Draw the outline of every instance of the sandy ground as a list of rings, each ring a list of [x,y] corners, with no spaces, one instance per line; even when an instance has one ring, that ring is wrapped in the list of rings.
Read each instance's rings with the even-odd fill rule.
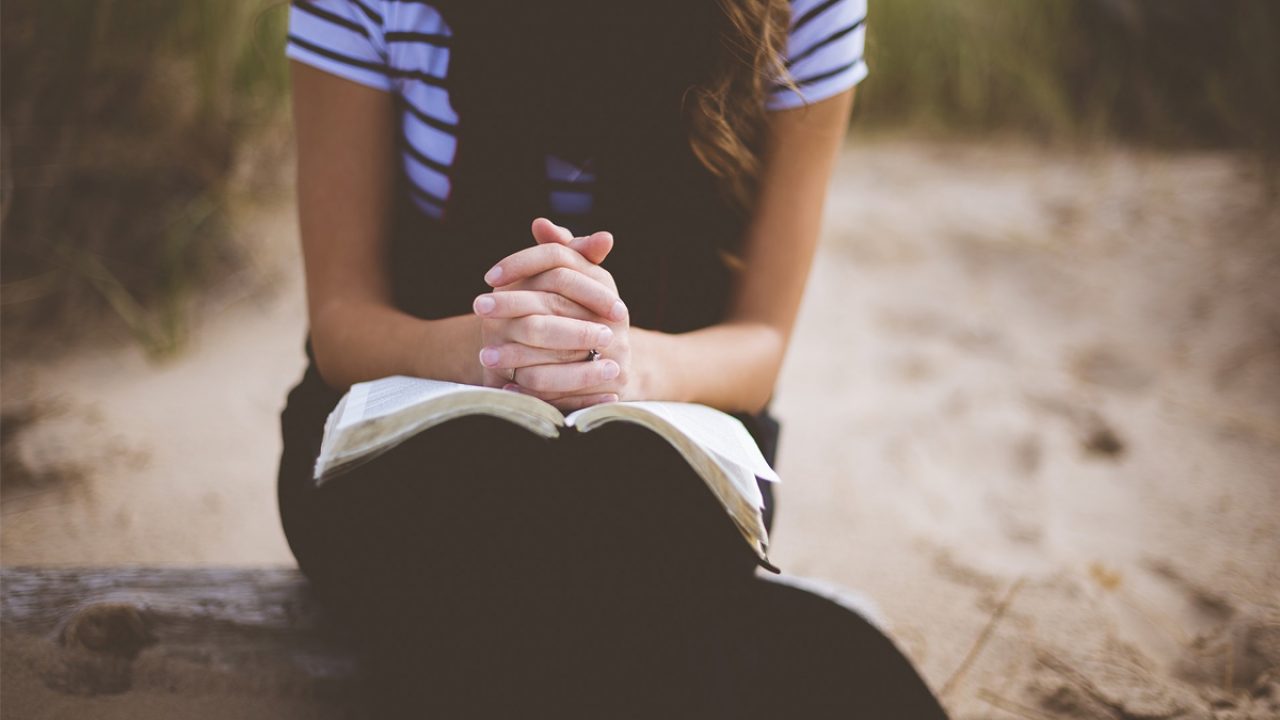
[[[1123,150],[1075,156],[1006,145],[937,145],[883,140],[848,150],[836,174],[824,239],[776,403],[784,422],[775,560],[787,571],[857,589],[877,602],[897,638],[958,718],[1275,718],[1280,714],[1280,216],[1247,162],[1225,155],[1147,156]],[[4,563],[154,563],[279,564],[292,562],[276,517],[277,412],[302,365],[303,307],[292,210],[280,203],[241,213],[242,240],[260,256],[252,275],[231,281],[207,302],[188,353],[156,364],[128,343],[78,339],[69,350],[10,360],[3,369],[4,477],[0,557]]]

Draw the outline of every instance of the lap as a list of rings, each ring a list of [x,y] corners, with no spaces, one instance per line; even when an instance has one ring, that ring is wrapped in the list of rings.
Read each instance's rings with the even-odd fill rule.
[[[430,634],[429,627],[399,628],[381,647],[374,668],[374,694],[390,705],[382,715],[393,718],[395,709],[410,707],[452,717],[499,717],[516,716],[646,718],[910,717],[920,720],[942,720],[946,716],[922,679],[888,638],[854,612],[798,588],[775,585],[754,577],[727,591],[719,603],[646,608],[625,619],[594,625],[582,622],[570,628],[538,623],[513,634],[511,627],[489,626],[480,631]]]
[[[481,415],[452,420],[422,433],[372,461],[317,488],[310,480],[310,452],[290,462],[288,447],[281,469],[281,510],[287,534],[303,569],[317,581],[332,573],[385,571],[388,581],[410,586],[414,578],[398,576],[409,568],[425,582],[464,577],[479,583],[477,575],[511,573],[513,581],[542,579],[534,589],[553,590],[587,574],[598,585],[623,583],[655,574],[672,578],[724,568],[729,572],[750,574],[754,562],[749,549],[705,484],[664,440],[641,428],[620,423],[604,426],[584,435],[569,431],[556,441],[543,439],[507,422]]]
[[[923,682],[887,639],[855,614],[813,595],[754,579],[751,553],[715,499],[674,449],[644,429],[619,423],[547,441],[501,420],[480,416],[450,421],[318,489],[309,477],[316,450],[287,437],[280,477],[281,513],[299,563],[367,644],[372,697],[421,710],[438,709],[451,716],[490,716],[552,709],[559,716],[655,717],[738,716],[832,716],[867,707],[870,716],[941,717]]]

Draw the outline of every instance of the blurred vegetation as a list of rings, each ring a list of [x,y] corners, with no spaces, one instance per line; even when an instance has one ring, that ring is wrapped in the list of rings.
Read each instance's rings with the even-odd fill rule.
[[[280,128],[287,81],[282,49],[288,6],[281,0],[5,0],[0,40],[4,83],[0,85],[3,255],[0,269],[6,337],[29,329],[117,316],[155,353],[171,351],[182,338],[184,308],[193,291],[236,264],[224,210],[238,159],[251,152],[265,130]],[[868,53],[873,72],[860,91],[856,125],[965,135],[1000,131],[1071,144],[1114,139],[1163,147],[1241,147],[1275,163],[1280,144],[1280,3],[1270,0],[870,0]]]
[[[79,323],[118,316],[153,353],[171,352],[183,337],[184,306],[195,288],[236,262],[226,238],[225,197],[240,149],[279,116],[287,80],[282,54],[287,5],[247,0],[4,0],[2,33],[3,73],[0,102],[3,118],[3,317],[7,337],[70,320]]]
[[[1275,161],[1280,144],[1280,2],[1266,0],[870,0],[867,53],[872,73],[860,91],[857,123],[871,127],[909,126],[951,133],[979,133],[1003,129],[1053,141],[1082,142],[1110,138],[1165,147],[1237,147],[1256,151]]]

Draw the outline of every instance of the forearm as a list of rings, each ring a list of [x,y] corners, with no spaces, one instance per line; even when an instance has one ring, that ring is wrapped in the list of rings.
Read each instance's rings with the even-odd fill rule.
[[[382,303],[346,301],[330,303],[312,313],[311,334],[319,371],[329,385],[343,389],[354,383],[392,375],[405,375],[472,384],[481,383],[481,368],[477,359],[481,341],[479,319],[471,314],[435,320],[422,320]]]
[[[669,334],[650,330],[632,329],[632,338],[642,396],[649,399],[700,403],[729,412],[757,412],[765,406],[771,397],[785,352],[786,340],[783,332],[769,324],[754,322],[729,322],[682,334]]]
[[[697,402],[728,411],[756,411],[763,408],[772,395],[812,262],[829,178],[847,125],[853,99],[852,89],[810,106],[771,114],[766,156],[752,218],[744,238],[742,257],[745,270],[738,278],[728,322],[678,336],[634,329],[633,344],[640,394],[648,398]]]

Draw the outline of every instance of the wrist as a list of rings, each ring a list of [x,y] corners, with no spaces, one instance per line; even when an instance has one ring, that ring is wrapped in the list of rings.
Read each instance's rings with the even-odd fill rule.
[[[673,401],[681,399],[677,383],[671,372],[671,363],[665,361],[671,350],[670,345],[675,336],[657,331],[631,328],[632,363],[630,384],[634,385],[633,399]]]
[[[461,315],[447,318],[431,320],[419,320],[415,343],[416,348],[411,365],[413,376],[445,380],[478,386],[483,383],[483,369],[478,358],[482,343],[479,318],[473,315]]]

